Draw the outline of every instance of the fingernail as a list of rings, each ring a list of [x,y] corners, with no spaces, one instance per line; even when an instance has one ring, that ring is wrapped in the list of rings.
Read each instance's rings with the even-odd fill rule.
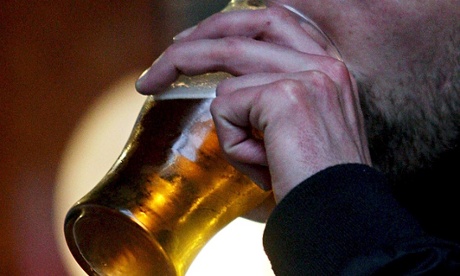
[[[139,77],[135,84],[136,90],[139,92],[143,92],[143,89],[142,84],[145,79],[147,74],[149,71],[151,67],[150,67],[146,69]]]
[[[192,26],[194,27],[191,27],[181,32],[180,33],[173,37],[173,41],[178,41],[190,35],[196,28],[196,26]]]

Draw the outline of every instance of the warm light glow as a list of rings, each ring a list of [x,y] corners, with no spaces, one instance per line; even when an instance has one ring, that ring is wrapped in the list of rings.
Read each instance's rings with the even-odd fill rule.
[[[144,96],[137,94],[134,89],[134,83],[139,74],[136,72],[117,83],[100,98],[80,123],[68,145],[63,157],[56,190],[54,207],[56,226],[56,235],[59,240],[60,250],[67,268],[72,276],[87,275],[79,267],[71,255],[64,240],[63,229],[64,218],[71,205],[92,189],[107,172],[120,154],[128,138],[141,107],[145,100]],[[202,276],[211,275],[234,276],[273,275],[262,247],[262,232],[265,225],[240,218],[234,221],[215,236],[203,249],[193,263],[186,275],[191,276],[198,275]],[[161,195],[152,198],[151,204],[162,205],[167,204],[166,199]],[[141,212],[133,215],[139,220],[147,224],[149,220],[147,216]],[[191,170],[190,176],[199,172]],[[196,206],[200,206],[200,202],[195,202]],[[196,156],[187,156],[192,159]],[[126,255],[121,259],[130,257]]]

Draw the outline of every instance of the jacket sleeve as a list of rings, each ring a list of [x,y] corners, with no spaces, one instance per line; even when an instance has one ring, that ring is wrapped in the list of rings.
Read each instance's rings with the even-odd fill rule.
[[[276,275],[400,275],[432,273],[438,275],[453,274],[460,271],[460,250],[458,245],[426,235],[417,222],[406,210],[401,207],[393,196],[391,190],[383,175],[368,166],[355,164],[333,166],[320,172],[303,182],[287,195],[278,205],[267,222],[264,234],[264,247]]]

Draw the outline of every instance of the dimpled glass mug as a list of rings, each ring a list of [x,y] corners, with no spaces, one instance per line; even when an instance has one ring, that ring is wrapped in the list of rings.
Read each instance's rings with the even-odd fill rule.
[[[230,222],[261,204],[271,193],[262,190],[226,162],[220,150],[209,108],[215,93],[215,87],[220,80],[231,76],[225,73],[211,73],[193,77],[181,76],[170,88],[159,95],[147,97],[129,138],[121,154],[104,178],[87,194],[71,207],[65,219],[64,232],[69,249],[80,266],[90,275],[156,275],[167,276],[184,275],[198,253],[213,236]],[[223,11],[264,8],[265,4],[259,0],[232,0]]]

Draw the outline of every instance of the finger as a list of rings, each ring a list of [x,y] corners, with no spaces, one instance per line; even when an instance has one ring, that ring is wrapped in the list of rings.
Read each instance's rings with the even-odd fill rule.
[[[237,11],[222,13],[218,13],[206,19],[192,29],[189,29],[175,37],[175,40],[187,41],[203,39],[214,39],[232,36],[242,36],[272,43],[288,47],[302,52],[321,55],[325,55],[328,42],[318,29],[314,28],[309,22],[295,14],[283,8],[275,6],[267,9]]]
[[[233,97],[229,102],[228,97],[219,97],[213,100],[211,107],[211,111],[222,151],[227,158],[230,164],[244,174],[248,176],[260,187],[265,190],[271,190],[271,177],[268,167],[268,163],[263,140],[255,138],[251,133],[252,125],[249,120],[250,104],[255,98],[250,99],[250,97],[243,100],[239,97]]]
[[[255,138],[252,134],[252,127],[258,127],[251,124],[249,114],[251,110],[252,103],[256,100],[254,93],[246,93],[245,97],[238,97],[238,95],[230,95],[226,97],[217,97],[213,102],[211,106],[211,110],[216,128],[217,134],[220,139],[222,150],[232,160],[249,164],[253,164],[267,166],[267,161],[263,141]]]
[[[244,88],[265,85],[273,82],[279,80],[294,77],[289,74],[273,73],[260,73],[256,74],[243,75],[237,77],[229,78],[224,80],[219,83],[216,89],[216,96],[220,96],[229,94]]]
[[[295,80],[307,83],[312,81],[311,72],[307,71],[300,71],[302,72],[286,73],[261,73],[244,75],[223,80],[218,85],[216,91],[216,96],[225,95],[248,87],[252,87],[264,85],[276,82],[282,80]],[[336,72],[332,75],[342,76],[336,79],[338,87],[344,87],[344,90],[352,92],[354,90],[346,89],[346,87],[353,86],[354,81],[348,71],[343,71],[345,67],[344,65],[343,68],[337,68],[343,72]],[[353,92],[351,96],[345,95],[348,101],[356,101],[358,98],[354,96]],[[355,108],[357,103],[353,103],[350,108]],[[329,71],[333,71],[331,68]]]
[[[233,75],[238,76],[244,74],[265,72],[266,73],[306,71],[307,70],[321,70],[334,75],[333,71],[329,72],[328,65],[337,62],[342,63],[336,59],[329,57],[307,54],[281,46],[264,42],[241,37],[228,37],[223,39],[213,40],[200,40],[174,44],[170,47],[155,61],[150,69],[136,84],[138,91],[145,94],[154,94],[162,91],[166,88],[177,78],[179,74],[194,75],[210,72],[220,71],[224,71]]]

